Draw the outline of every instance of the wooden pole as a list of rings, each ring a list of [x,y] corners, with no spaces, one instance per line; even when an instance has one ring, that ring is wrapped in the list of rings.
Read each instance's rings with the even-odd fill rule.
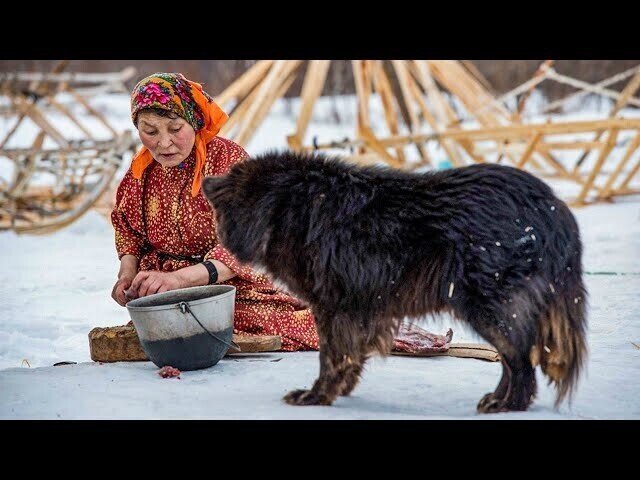
[[[255,126],[254,130],[250,132],[250,135],[246,141],[247,143],[253,135],[257,129],[260,123],[268,113],[271,106],[277,99],[282,98],[291,86],[296,78],[295,75],[294,70],[291,70],[284,79],[281,84],[275,92],[270,102],[264,103],[261,108],[256,115],[255,122]]]
[[[417,103],[423,118],[434,132],[438,130],[437,122],[428,109],[421,92],[414,79],[408,73],[405,77],[411,98],[413,98]],[[435,164],[427,153],[427,149],[426,142],[415,142],[421,152],[423,159],[419,166],[426,164],[436,165]],[[447,155],[451,156],[451,153],[448,151],[449,145],[442,143],[441,146],[446,151]],[[417,130],[414,134],[418,134]],[[409,103],[412,100],[408,100]]]
[[[415,81],[411,76],[407,75],[407,84],[413,97],[417,102],[424,119],[425,119],[431,128],[437,133],[443,130],[429,110]],[[450,158],[451,158],[456,154],[449,141],[442,141],[440,144]],[[476,159],[472,151],[468,153],[475,159]],[[420,144],[418,141],[416,144]],[[479,161],[482,162],[481,158]]]
[[[517,117],[520,118],[522,113],[529,98],[539,83],[540,82],[536,82],[522,95],[518,102],[517,109]],[[544,76],[546,71],[553,66],[554,60],[545,60],[538,68],[534,74],[532,79],[537,79]]]
[[[542,137],[542,135],[540,132],[536,132],[533,136],[529,141],[521,158],[517,164],[517,168],[523,169],[525,165],[533,153],[536,146]]]
[[[67,147],[69,144],[62,134],[42,115],[35,105],[30,103],[21,97],[13,97],[15,108],[30,118],[45,132],[57,143],[62,147]]]
[[[250,106],[254,103],[260,88],[254,88],[247,96],[238,103],[230,113],[227,121],[222,127],[220,131],[220,136],[228,136],[236,124],[241,124]]]
[[[466,68],[485,89],[493,96],[495,96],[495,90],[487,79],[473,63],[472,61],[468,60],[461,60],[462,65]]]
[[[273,60],[261,60],[252,66],[218,95],[214,97],[215,100],[221,107],[230,100],[234,98],[243,98],[263,79],[267,72],[274,62]]]
[[[361,126],[359,133],[368,147],[373,150],[387,163],[393,167],[397,168],[401,168],[403,164],[400,160],[392,156],[380,142],[376,137],[370,128],[366,126]]]
[[[638,71],[625,87],[622,91],[614,106],[609,114],[609,118],[615,117],[619,112],[623,108],[627,105],[628,101],[636,92],[640,87],[640,71]],[[588,151],[584,151],[574,166],[573,173],[577,174],[580,167],[583,163],[590,152]],[[594,141],[599,141],[605,130],[599,130],[595,136]]]
[[[34,172],[37,161],[40,156],[40,153],[34,153],[26,155],[22,165],[17,165],[15,170],[9,191],[10,194],[14,197],[20,196],[25,191],[28,186],[28,182]],[[40,131],[37,135],[32,145],[32,149],[36,152],[41,149],[44,141],[45,135],[45,131]]]
[[[241,125],[239,131],[234,140],[241,145],[245,145],[252,136],[265,115],[268,113],[269,109],[276,99],[276,93],[291,72],[300,64],[300,60],[277,60],[273,65],[265,78],[258,88],[254,102],[249,107],[245,115],[245,123]]]
[[[576,88],[582,89],[592,93],[598,94],[602,96],[606,96],[617,100],[621,97],[620,93],[612,90],[596,86],[586,82],[582,81],[563,75],[559,74],[552,68],[550,68],[547,73],[548,77],[562,83],[570,85]],[[640,106],[640,99],[630,98],[626,102],[635,106]]]
[[[66,85],[65,91],[72,95],[78,102],[84,106],[87,111],[98,119],[111,133],[114,137],[118,137],[118,132],[115,130],[101,113],[91,106],[89,102],[72,88],[68,85]]]
[[[623,157],[612,174],[610,176],[608,180],[602,190],[600,196],[603,198],[609,198],[612,194],[612,187],[615,181],[618,177],[622,171],[624,167],[633,154],[640,145],[640,131],[634,138],[627,149]]]
[[[385,147],[389,147],[404,143],[413,142],[441,141],[445,139],[454,139],[458,141],[462,139],[473,141],[490,140],[497,141],[505,139],[512,139],[521,140],[529,137],[533,131],[540,132],[543,136],[573,133],[591,132],[596,129],[608,128],[622,130],[640,130],[640,119],[608,119],[604,120],[559,123],[555,124],[530,124],[526,125],[520,124],[505,126],[475,129],[471,130],[449,129],[444,131],[412,135],[403,135],[380,139],[380,143]],[[350,145],[359,145],[358,140],[332,142],[318,146],[318,148],[345,148]]]
[[[14,126],[12,128],[7,134],[0,144],[0,149],[4,148],[4,147],[8,141],[15,132],[27,115],[25,111],[21,111]],[[34,79],[29,86],[29,91],[38,91],[39,94],[45,94],[48,89],[50,88],[49,85],[43,85],[43,80]],[[61,60],[55,65],[50,74],[57,75],[65,69],[69,62],[68,60]],[[8,92],[8,95],[13,97],[15,95]],[[21,79],[17,77],[16,79]]]
[[[352,63],[356,92],[358,99],[358,128],[363,127],[369,127],[370,123],[369,112],[369,106],[370,86],[365,71],[366,60],[352,60]]]
[[[596,87],[605,87],[619,82],[633,75],[637,72],[640,72],[640,65],[638,65],[606,79],[593,85]],[[580,90],[553,102],[544,107],[543,114],[554,110],[565,104],[570,100],[575,100],[591,93],[584,90]]]
[[[584,203],[586,196],[591,188],[607,157],[615,145],[619,130],[616,128],[612,128],[605,146],[601,151],[598,159],[595,165],[592,169],[589,176],[585,182],[583,188],[576,199],[577,203]]]
[[[352,65],[358,105],[357,128],[357,136],[363,136],[362,132],[370,131],[370,120],[369,103],[371,92],[371,80],[370,71],[367,60],[352,60]],[[365,140],[357,153],[361,154],[365,154],[365,147],[370,143]]]
[[[63,105],[58,102],[52,96],[48,98],[49,103],[69,118],[90,140],[95,141],[94,137],[89,130],[87,130],[71,112]]]
[[[627,189],[628,185],[633,177],[637,174],[640,169],[640,160],[639,158],[636,164],[627,175],[623,180],[621,184],[617,190],[616,188],[616,193],[625,191]]]
[[[413,61],[418,76],[418,80],[425,91],[435,110],[436,115],[431,117],[435,119],[435,130],[440,131],[444,130],[445,126],[453,120],[450,116],[452,114],[447,109],[448,105],[441,95],[429,71],[427,64],[422,61],[417,61]],[[440,143],[449,155],[450,160],[454,166],[462,166],[462,160],[458,152],[455,144],[444,140]]]
[[[373,77],[375,88],[379,94],[382,102],[385,118],[391,135],[395,135],[399,134],[398,121],[397,117],[398,113],[394,109],[394,97],[390,82],[383,68],[382,61],[372,61]],[[401,164],[405,163],[404,151],[402,147],[396,147],[396,157]]]
[[[314,60],[309,62],[301,93],[301,109],[298,118],[294,134],[288,136],[287,140],[290,147],[295,150],[301,149],[304,138],[312,113],[314,104],[320,96],[326,81],[326,77],[330,66],[330,60]]]

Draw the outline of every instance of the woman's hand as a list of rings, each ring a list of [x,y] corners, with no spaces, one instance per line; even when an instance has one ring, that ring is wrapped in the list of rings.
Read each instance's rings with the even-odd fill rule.
[[[138,298],[154,294],[187,287],[182,278],[177,272],[141,271],[135,277],[130,285],[130,291],[137,293]]]
[[[124,275],[119,278],[113,287],[111,296],[120,306],[125,306],[129,299],[127,296],[125,291],[130,288],[136,274],[131,274],[129,275]]]
[[[120,306],[125,306],[126,302],[132,298],[127,296],[127,289],[129,289],[138,271],[138,259],[133,255],[126,254],[122,256],[121,260],[120,269],[118,275],[118,279],[113,287],[111,296]]]

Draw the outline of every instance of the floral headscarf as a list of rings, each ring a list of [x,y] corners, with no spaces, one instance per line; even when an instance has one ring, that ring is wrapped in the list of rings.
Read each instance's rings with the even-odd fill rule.
[[[131,96],[131,116],[133,123],[137,126],[137,116],[140,111],[147,108],[159,108],[173,112],[187,121],[195,131],[196,163],[195,173],[191,192],[194,197],[198,194],[201,185],[203,168],[206,157],[206,146],[215,136],[229,117],[202,88],[200,84],[189,80],[179,73],[156,73],[141,80],[134,89]],[[134,178],[140,179],[147,166],[154,161],[150,151],[144,145],[133,158],[131,167]]]

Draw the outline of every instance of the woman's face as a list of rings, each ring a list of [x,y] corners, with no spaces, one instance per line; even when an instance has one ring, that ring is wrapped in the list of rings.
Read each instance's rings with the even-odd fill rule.
[[[176,116],[176,118],[162,117],[152,112],[141,111],[138,115],[137,120],[137,125],[139,136],[143,144],[151,153],[153,157],[157,162],[166,167],[175,167],[188,157],[192,150],[195,142],[195,131],[183,118]]]

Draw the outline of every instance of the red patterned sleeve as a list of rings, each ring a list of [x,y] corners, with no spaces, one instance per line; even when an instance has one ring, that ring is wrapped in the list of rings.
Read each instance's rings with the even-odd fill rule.
[[[140,207],[139,188],[137,184],[138,180],[134,179],[131,170],[128,170],[117,189],[115,206],[111,214],[111,221],[115,231],[115,243],[118,259],[127,254],[133,255],[140,259],[146,242],[144,236],[138,231],[133,228],[131,224],[136,214],[138,214]]]
[[[232,166],[249,158],[247,152],[239,145],[227,139],[216,137],[209,146],[208,151],[208,158],[205,167],[205,176],[212,175],[224,175],[230,170]],[[205,255],[205,259],[210,260],[217,260],[221,262],[231,269],[236,274],[238,278],[254,283],[263,284],[270,284],[266,276],[255,272],[248,266],[239,262],[230,252],[221,245],[218,244]]]

